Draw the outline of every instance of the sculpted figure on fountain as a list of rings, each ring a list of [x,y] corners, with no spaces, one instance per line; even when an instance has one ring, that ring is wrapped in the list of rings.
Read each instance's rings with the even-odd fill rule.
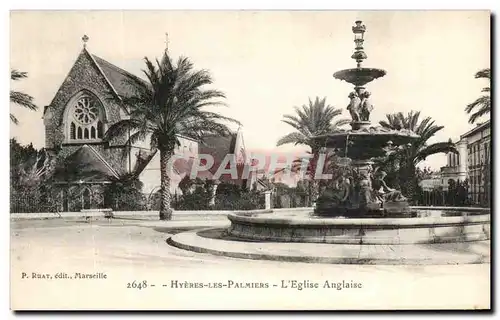
[[[395,202],[402,201],[407,201],[407,198],[403,196],[401,192],[395,189],[388,187],[384,179],[388,175],[383,171],[378,171],[375,175],[373,182],[373,189],[377,198],[383,202],[391,201]]]
[[[360,121],[360,115],[361,99],[358,94],[358,93],[354,91],[349,94],[350,102],[348,106],[347,105],[347,109],[350,113],[351,117],[353,121]]]
[[[342,204],[346,202],[348,199],[351,193],[351,183],[349,179],[347,177],[341,176],[335,183],[333,189],[333,195],[337,200],[338,204]]]
[[[361,104],[360,117],[361,121],[369,121],[369,116],[373,109],[373,105],[372,105],[370,100],[369,99],[371,93],[367,91],[366,91],[362,93],[361,98]]]

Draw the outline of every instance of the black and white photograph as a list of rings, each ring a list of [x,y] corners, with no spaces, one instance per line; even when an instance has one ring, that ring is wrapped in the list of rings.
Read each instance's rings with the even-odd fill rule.
[[[10,310],[417,310],[489,310],[491,286],[492,131],[491,124],[491,12],[486,10],[396,11],[271,10],[123,10],[91,11],[11,10],[10,19],[9,69],[10,73]]]

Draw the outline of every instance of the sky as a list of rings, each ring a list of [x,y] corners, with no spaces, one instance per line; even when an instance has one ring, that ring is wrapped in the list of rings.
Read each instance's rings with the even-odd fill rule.
[[[343,110],[342,117],[348,118],[347,104],[352,85],[331,77],[335,71],[355,67],[355,61],[350,58],[354,50],[352,27],[355,20],[362,20],[367,28],[364,46],[368,57],[363,66],[385,69],[388,75],[367,85],[375,108],[371,115],[372,124],[384,119],[387,113],[420,111],[422,117],[431,117],[439,125],[446,126],[430,142],[456,140],[475,125],[468,124],[468,116],[464,111],[465,106],[476,99],[487,82],[473,78],[478,70],[490,67],[490,15],[486,11],[212,11],[27,11],[11,13],[10,68],[28,72],[29,78],[11,84],[11,88],[31,94],[40,108],[36,113],[11,104],[11,111],[20,121],[19,126],[11,125],[10,136],[39,148],[44,147],[43,107],[49,104],[82,49],[82,37],[85,33],[90,38],[87,47],[90,52],[136,75],[141,76],[145,57],[161,57],[166,44],[166,31],[169,36],[169,52],[175,59],[180,56],[188,56],[197,69],[209,69],[214,79],[213,87],[226,92],[228,107],[218,111],[242,122],[246,149],[264,152],[297,152],[305,148],[291,145],[276,147],[277,139],[293,130],[282,121],[283,114],[293,114],[293,108],[308,103],[309,98],[326,97],[327,103]],[[437,169],[446,163],[444,155],[430,156],[422,165]]]

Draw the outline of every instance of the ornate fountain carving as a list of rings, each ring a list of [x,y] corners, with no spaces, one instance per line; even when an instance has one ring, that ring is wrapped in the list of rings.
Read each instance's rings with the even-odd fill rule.
[[[386,75],[386,70],[362,67],[362,63],[367,57],[363,47],[366,26],[357,20],[352,28],[354,35],[355,51],[351,57],[358,63],[356,68],[342,70],[334,73],[334,78],[354,84],[354,91],[349,94],[350,101],[347,108],[352,119],[351,130],[338,130],[332,133],[316,137],[321,144],[327,147],[344,151],[342,156],[351,159],[352,171],[350,176],[345,176],[332,187],[324,191],[317,201],[315,210],[317,214],[331,216],[368,216],[390,214],[404,214],[410,212],[407,200],[399,191],[389,187],[384,180],[385,172],[373,170],[373,159],[385,157],[418,137],[414,132],[407,130],[394,130],[371,125],[370,115],[374,108],[370,98],[371,93],[367,91],[364,86],[374,80]]]

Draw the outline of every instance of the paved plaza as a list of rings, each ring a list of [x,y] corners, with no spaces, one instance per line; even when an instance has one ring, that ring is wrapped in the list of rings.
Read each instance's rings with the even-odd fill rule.
[[[259,309],[331,309],[438,308],[482,308],[489,307],[490,264],[424,265],[354,265],[273,261],[240,259],[187,251],[170,246],[165,241],[172,236],[193,229],[230,225],[224,216],[200,216],[158,222],[155,218],[129,218],[108,220],[104,219],[88,221],[84,219],[19,220],[11,222],[11,271],[12,307],[36,309],[68,308],[77,309]],[[363,287],[338,290],[324,287],[324,282],[334,283],[360,283]],[[106,279],[54,279],[78,273],[106,275]],[[245,288],[245,283],[267,283],[268,288]],[[205,287],[187,290],[181,286],[204,282]],[[53,277],[48,279],[32,279],[33,274]],[[229,281],[233,286],[217,288],[217,283],[227,284]],[[137,283],[147,283],[146,288],[137,289]],[[311,283],[319,283],[320,288],[309,288]]]

